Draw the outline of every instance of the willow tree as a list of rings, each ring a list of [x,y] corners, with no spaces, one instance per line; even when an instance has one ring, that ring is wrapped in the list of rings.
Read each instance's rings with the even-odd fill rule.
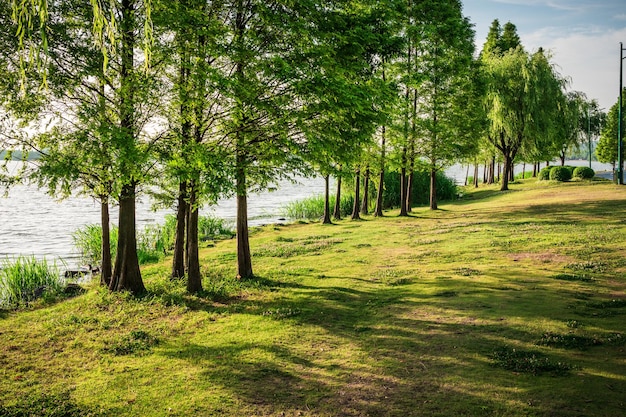
[[[500,190],[507,190],[513,161],[525,142],[536,139],[549,136],[554,127],[555,119],[558,115],[565,82],[556,71],[544,52],[540,50],[531,56],[520,48],[516,48],[501,55],[489,54],[483,56],[487,77],[487,91],[485,103],[489,122],[488,134],[489,140],[502,155],[504,168]]]

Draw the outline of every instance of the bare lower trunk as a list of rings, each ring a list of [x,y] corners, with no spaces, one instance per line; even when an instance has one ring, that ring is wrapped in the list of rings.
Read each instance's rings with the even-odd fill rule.
[[[479,179],[478,181],[479,169],[478,164],[475,164],[474,167],[474,180],[473,182],[474,188],[478,188],[479,186]]]
[[[341,186],[342,180],[341,176],[338,176],[337,180],[337,184],[336,195],[333,214],[333,218],[336,220],[341,220]]]
[[[360,219],[359,211],[360,209],[360,169],[357,169],[355,175],[355,195],[352,214],[351,217],[352,220],[356,220]]]
[[[382,205],[383,205],[384,178],[384,170],[381,170],[380,174],[379,175],[379,179],[377,193],[376,205],[374,215],[376,217],[382,217],[383,215]]]
[[[399,216],[406,216],[408,215],[406,207],[406,194],[407,196],[406,189],[407,191],[406,184],[406,168],[402,166],[401,170],[400,181],[400,211]]]
[[[361,214],[367,215],[369,210],[369,185],[370,169],[367,165],[366,169],[363,182],[364,182],[363,187],[363,195],[361,207]]]
[[[239,167],[237,177],[237,188],[238,192],[237,199],[237,219],[236,223],[237,231],[237,250],[238,272],[238,278],[244,279],[253,277],[250,246],[249,245],[248,219],[247,206],[246,183],[245,172]]]
[[[185,238],[186,224],[188,213],[187,206],[187,184],[183,180],[179,185],[179,193],[177,201],[177,216],[175,242],[173,254],[173,258],[171,278],[174,279],[178,279],[184,277],[185,273],[185,254],[186,242]]]
[[[413,169],[411,169],[411,171],[408,177],[407,185],[406,198],[406,209],[409,214],[412,210],[412,190],[415,177],[415,175]]]
[[[329,196],[330,192],[329,187],[329,174],[324,177],[325,181],[325,194],[324,209],[323,224],[332,224],[330,213],[330,207]]]
[[[430,176],[430,209],[432,210],[436,210],[438,209],[437,204],[436,179],[436,175],[437,171],[435,169],[431,169]]]
[[[198,236],[198,220],[197,191],[196,185],[192,182],[190,185],[189,196],[189,214],[187,226],[187,254],[188,263],[187,292],[192,293],[197,293],[202,291],[202,280],[200,272]]]
[[[135,211],[135,186],[127,184],[123,186],[120,196],[119,203],[119,216],[118,237],[117,254],[114,269],[109,288],[113,291],[118,291],[127,290],[134,294],[139,294],[145,292],[145,287],[142,280],[137,254]]]
[[[110,224],[109,226],[110,219],[109,212],[108,197],[101,197],[101,222],[102,236],[101,259],[101,284],[108,286],[110,285],[112,274],[112,265],[110,239]]]
[[[470,164],[468,164],[466,169],[466,173],[465,177],[464,186],[466,186],[468,185],[469,173],[470,168]]]
[[[503,165],[504,171],[502,176],[501,191],[505,191],[509,189],[508,187],[509,181],[509,172],[508,172],[511,166],[511,158],[509,155],[505,155],[505,160]]]

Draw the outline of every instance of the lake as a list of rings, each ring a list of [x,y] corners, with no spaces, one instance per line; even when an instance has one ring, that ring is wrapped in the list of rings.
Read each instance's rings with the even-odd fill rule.
[[[83,226],[100,222],[100,205],[95,200],[85,197],[74,197],[58,202],[36,187],[19,185],[11,189],[8,198],[0,197],[0,224],[2,228],[0,235],[0,259],[11,258],[21,255],[32,255],[38,258],[45,258],[49,261],[61,260],[70,267],[75,267],[80,263],[79,256],[73,247],[72,233]],[[290,202],[324,193],[324,182],[322,178],[316,179],[300,179],[295,183],[284,181],[280,182],[276,190],[250,195],[248,204],[250,225],[266,224],[279,222],[282,216],[281,209]],[[175,214],[173,209],[153,211],[147,197],[140,197],[137,204],[137,227],[142,228],[149,224],[162,222],[166,214]],[[200,210],[202,215],[210,214],[234,223],[236,212],[236,202],[234,198],[219,201],[217,206]],[[456,164],[445,172],[461,184],[465,181],[466,168]],[[611,170],[611,165],[593,162],[593,169],[598,170]],[[117,225],[117,210],[114,206],[111,210],[111,223]],[[587,161],[567,161],[571,165],[586,165]],[[521,165],[515,171],[521,173]],[[482,166],[479,171],[482,176]],[[469,175],[473,174],[472,167]]]

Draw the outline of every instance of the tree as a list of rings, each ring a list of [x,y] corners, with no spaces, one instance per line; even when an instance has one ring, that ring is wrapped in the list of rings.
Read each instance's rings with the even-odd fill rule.
[[[485,102],[489,121],[488,139],[502,154],[504,162],[501,190],[507,190],[514,159],[528,140],[549,137],[554,126],[554,120],[557,114],[560,100],[565,82],[557,73],[542,50],[530,56],[520,48],[508,51],[501,56],[489,54],[483,56],[487,77],[487,93]]]
[[[601,130],[600,139],[596,150],[596,154],[600,162],[607,163],[611,163],[615,170],[616,163],[618,159],[618,128],[619,100],[610,109],[607,115],[605,123]],[[626,87],[622,91],[622,100],[626,102]]]
[[[447,165],[459,160],[475,151],[477,145],[476,138],[481,136],[484,117],[482,110],[482,83],[478,63],[473,59],[474,49],[474,33],[468,19],[462,16],[461,2],[451,0],[444,2],[437,2],[437,8],[430,7],[427,3],[421,3],[425,9],[420,20],[423,37],[415,46],[415,73],[420,74],[420,79],[414,83],[413,102],[415,114],[410,129],[417,154],[422,156],[422,161],[430,173],[430,209],[437,210],[436,174]]]

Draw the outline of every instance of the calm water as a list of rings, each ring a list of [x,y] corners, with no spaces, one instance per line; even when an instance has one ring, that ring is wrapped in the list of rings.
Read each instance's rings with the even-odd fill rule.
[[[56,201],[37,188],[28,186],[18,186],[10,190],[8,198],[0,197],[0,259],[7,257],[12,258],[18,255],[33,255],[39,258],[45,257],[50,261],[61,260],[74,268],[79,262],[78,255],[73,246],[71,234],[82,226],[100,222],[100,208],[98,203],[92,199],[83,197],[75,197],[61,201]],[[302,179],[295,184],[285,181],[280,183],[276,191],[250,195],[248,205],[251,226],[278,222],[281,217],[281,209],[289,202],[324,193],[324,180],[320,179]],[[148,199],[140,197],[137,206],[137,225],[139,229],[149,224],[162,222],[166,214],[174,214],[174,210],[152,211]],[[210,214],[234,222],[236,214],[235,199],[221,200],[217,206],[201,210],[201,214]],[[466,174],[466,168],[455,164],[446,173],[462,185]],[[592,167],[596,170],[611,170],[610,165],[594,163]],[[111,207],[111,223],[117,225],[117,207]],[[586,165],[586,161],[569,161],[569,165]],[[521,165],[515,171],[521,173]],[[472,167],[469,175],[473,174]]]

